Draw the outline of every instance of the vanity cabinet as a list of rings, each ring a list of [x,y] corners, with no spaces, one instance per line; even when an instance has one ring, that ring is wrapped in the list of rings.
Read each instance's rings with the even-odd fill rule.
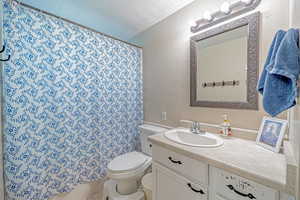
[[[164,148],[160,146],[154,145],[152,149],[152,156],[155,161],[164,166],[183,176],[196,183],[206,186],[208,185],[208,164],[195,160],[181,154],[175,152],[171,150]]]
[[[246,179],[236,175],[214,167],[171,150],[155,144],[152,148],[153,166],[152,170],[153,172],[153,200],[232,200],[291,200],[295,198],[285,197],[276,190]]]
[[[210,196],[209,200],[253,200],[251,199],[260,200],[279,200],[279,192],[275,190],[254,182],[225,171],[219,169],[211,166],[209,175],[210,179]]]
[[[208,200],[208,196],[207,189],[198,184],[193,182],[186,178],[171,170],[166,168],[159,164],[153,163],[152,173],[155,181],[153,191],[153,200],[204,200]]]

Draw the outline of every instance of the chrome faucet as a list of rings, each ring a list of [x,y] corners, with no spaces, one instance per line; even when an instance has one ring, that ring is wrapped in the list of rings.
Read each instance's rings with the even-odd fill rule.
[[[201,127],[199,126],[201,126],[199,122],[197,122],[193,121],[192,124],[190,131],[195,134],[205,134],[205,131],[201,131]]]

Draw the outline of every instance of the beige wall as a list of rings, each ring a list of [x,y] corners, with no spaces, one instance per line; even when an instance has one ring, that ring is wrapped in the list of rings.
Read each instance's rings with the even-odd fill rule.
[[[291,4],[290,2],[290,10],[291,18],[290,23],[291,27],[300,28],[300,1],[298,0],[290,0]]]
[[[300,166],[300,104],[299,105],[300,99],[299,97],[298,100],[298,105],[295,106],[290,112],[290,139],[293,149],[296,161],[297,161],[298,165],[298,166]],[[298,0],[291,0],[290,3],[290,27],[299,28],[300,28],[300,1]],[[298,188],[298,195],[297,199],[299,200],[300,198],[300,167],[299,168],[298,173],[298,182],[297,180]]]
[[[300,106],[298,103],[290,112],[290,139],[294,154],[296,162],[298,163],[298,168],[300,165]],[[298,196],[298,200],[300,200],[300,168],[297,169],[299,169],[298,172],[297,184],[298,184],[297,190]]]
[[[221,123],[223,114],[228,114],[233,126],[244,128],[258,129],[260,123],[262,118],[265,114],[260,103],[260,107],[259,111],[238,110],[229,109],[199,108],[189,107],[189,39],[191,35],[190,30],[190,24],[197,19],[201,18],[205,10],[213,10],[218,8],[224,0],[195,0],[194,2],[161,22],[132,39],[131,41],[143,46],[144,74],[144,113],[146,121],[161,123],[166,125],[175,126],[179,125],[179,119],[185,119],[194,120],[211,123]],[[267,55],[268,50],[276,31],[280,29],[287,29],[289,24],[289,0],[263,0],[258,9],[262,12],[262,17],[260,49],[260,71]],[[161,112],[167,112],[167,121],[161,121]],[[284,113],[281,117],[285,117]]]

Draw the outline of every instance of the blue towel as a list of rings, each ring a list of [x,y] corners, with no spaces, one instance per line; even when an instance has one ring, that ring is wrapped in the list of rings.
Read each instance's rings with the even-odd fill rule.
[[[297,101],[295,101],[297,94],[297,81],[300,71],[300,51],[298,46],[299,38],[299,30],[291,29],[287,32],[283,31],[282,30],[278,31],[274,39],[268,55],[267,60],[265,64],[264,69],[260,78],[257,89],[263,96],[263,106],[266,112],[273,116],[273,117],[295,105]]]

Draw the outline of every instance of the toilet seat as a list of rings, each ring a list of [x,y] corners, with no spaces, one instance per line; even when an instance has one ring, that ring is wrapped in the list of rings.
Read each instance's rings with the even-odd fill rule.
[[[133,151],[135,152],[133,152],[127,153],[117,157],[111,161],[108,165],[108,176],[113,179],[119,179],[134,178],[140,176],[142,176],[144,172],[151,164],[152,158],[142,153]]]
[[[147,161],[149,157],[141,153],[137,152],[134,151],[134,152],[127,153],[119,156],[113,159],[108,165],[108,170],[109,170],[116,173],[120,173],[137,169],[138,168],[144,164]]]

